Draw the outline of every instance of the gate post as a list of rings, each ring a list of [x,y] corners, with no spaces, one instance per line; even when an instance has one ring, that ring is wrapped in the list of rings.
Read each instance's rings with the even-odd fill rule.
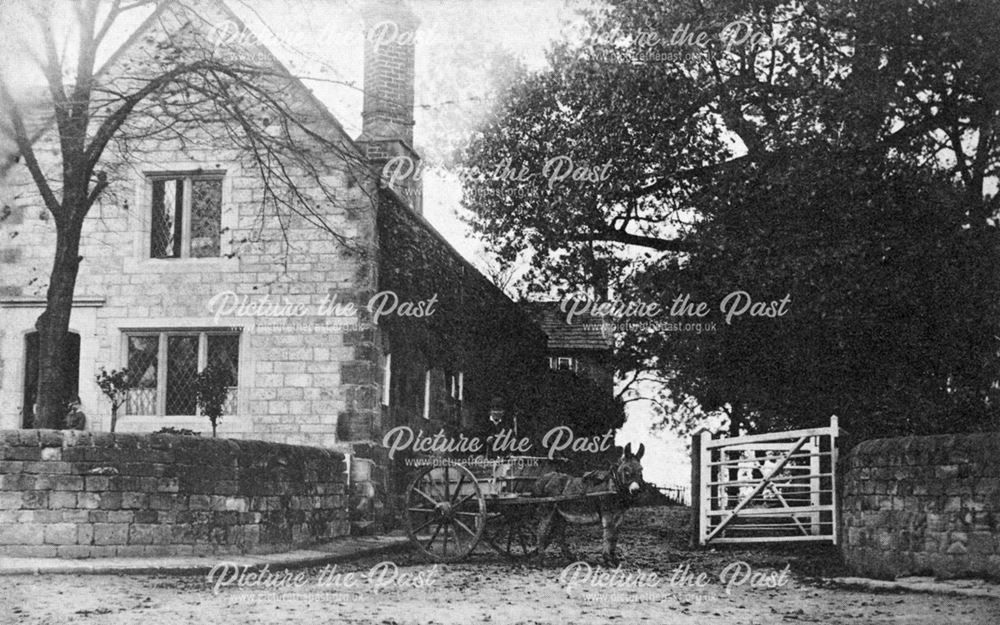
[[[704,531],[702,524],[702,510],[704,495],[702,491],[702,438],[710,435],[706,428],[700,428],[692,435],[691,444],[691,485],[690,489],[691,497],[691,546],[696,547],[700,545]]]
[[[830,419],[830,472],[832,515],[831,514],[833,544],[838,546],[840,538],[839,534],[841,530],[839,516],[841,512],[841,502],[839,497],[837,477],[839,457],[838,456],[838,440],[840,435],[838,417],[833,414]]]

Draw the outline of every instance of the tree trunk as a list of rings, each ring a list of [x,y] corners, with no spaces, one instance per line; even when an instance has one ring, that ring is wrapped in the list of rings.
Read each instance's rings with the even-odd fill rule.
[[[37,319],[36,328],[39,333],[39,367],[37,401],[34,420],[34,428],[61,428],[66,411],[66,402],[74,398],[66,397],[68,383],[65,379],[63,362],[75,287],[79,268],[79,247],[81,228],[78,224],[69,224],[57,228],[56,252],[47,293],[46,309]]]
[[[730,419],[728,431],[728,435],[731,437],[739,437],[743,419],[743,404],[737,401],[732,403],[732,409],[729,414]]]

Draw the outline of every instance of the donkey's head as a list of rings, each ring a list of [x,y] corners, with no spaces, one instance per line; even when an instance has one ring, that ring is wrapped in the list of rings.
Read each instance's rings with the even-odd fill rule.
[[[631,443],[625,446],[622,456],[614,470],[614,480],[619,491],[631,495],[636,495],[641,489],[644,482],[642,474],[643,469],[640,463],[645,451],[644,444],[640,444],[636,453],[632,454]]]

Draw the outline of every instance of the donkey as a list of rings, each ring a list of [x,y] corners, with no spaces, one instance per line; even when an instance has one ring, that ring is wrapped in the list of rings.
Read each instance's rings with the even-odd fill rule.
[[[581,524],[594,524],[601,522],[603,530],[603,542],[602,559],[608,566],[616,566],[619,562],[616,552],[618,533],[626,511],[642,488],[643,480],[640,461],[644,454],[644,445],[640,444],[637,452],[633,456],[630,443],[625,446],[622,458],[607,470],[589,471],[581,477],[573,477],[566,474],[555,472],[546,473],[536,480],[533,489],[534,496],[579,496],[580,500],[560,502],[543,506],[537,534],[537,557],[541,560],[552,536],[556,537],[559,542],[563,556],[571,560],[575,559],[567,544],[565,534],[566,523]],[[589,493],[610,492],[615,494],[602,497],[583,498]]]

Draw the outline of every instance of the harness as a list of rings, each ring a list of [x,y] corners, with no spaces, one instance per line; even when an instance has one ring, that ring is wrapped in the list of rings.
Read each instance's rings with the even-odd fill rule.
[[[616,490],[620,504],[624,507],[630,507],[634,499],[630,492],[627,484],[623,481],[619,475],[619,470],[622,465],[620,464],[611,463],[609,472]]]

